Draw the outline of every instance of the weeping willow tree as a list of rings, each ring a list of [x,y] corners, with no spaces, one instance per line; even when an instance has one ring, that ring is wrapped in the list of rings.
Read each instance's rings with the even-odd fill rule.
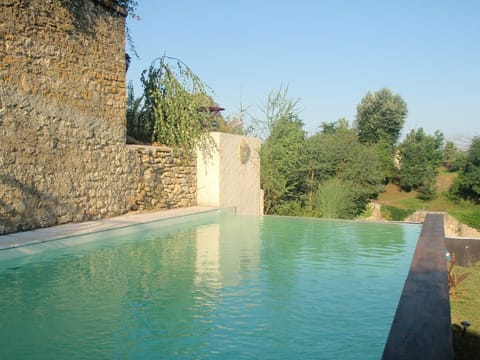
[[[141,76],[141,81],[144,89],[143,98],[143,106],[140,114],[136,114],[142,123],[144,132],[140,135],[144,140],[186,150],[190,150],[198,146],[202,148],[207,148],[213,143],[209,135],[214,119],[210,110],[215,105],[209,93],[209,89],[189,67],[179,60],[171,57],[163,56],[152,63],[148,70],[144,70]]]

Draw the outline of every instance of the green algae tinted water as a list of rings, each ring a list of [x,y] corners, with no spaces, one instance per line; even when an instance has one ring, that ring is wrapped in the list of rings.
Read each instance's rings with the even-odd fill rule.
[[[64,246],[27,257],[0,260],[0,359],[369,359],[380,359],[420,230],[419,226],[400,224],[377,224],[297,218],[219,215],[206,218],[156,223],[69,239],[71,246]],[[96,237],[97,241],[88,242],[88,236]]]

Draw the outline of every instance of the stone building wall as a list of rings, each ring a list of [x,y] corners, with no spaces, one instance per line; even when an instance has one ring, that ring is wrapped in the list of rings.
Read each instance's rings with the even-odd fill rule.
[[[191,206],[197,204],[197,175],[196,158],[188,156],[184,157],[178,156],[174,156],[171,148],[167,147],[147,146],[129,146],[129,151],[135,153],[135,157],[140,163],[140,169],[137,174],[135,193],[134,197],[130,201],[130,210],[166,209]]]
[[[0,0],[0,144],[0,234],[69,222],[76,222],[117,215],[134,209],[187,206],[195,204],[195,172],[192,167],[193,161],[176,158],[170,150],[142,149],[125,145],[125,13],[103,0]],[[156,190],[152,190],[158,180],[164,181]],[[175,194],[171,194],[173,184]]]

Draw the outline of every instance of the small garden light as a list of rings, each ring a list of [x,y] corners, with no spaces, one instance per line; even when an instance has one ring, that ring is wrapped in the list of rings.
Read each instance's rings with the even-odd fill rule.
[[[462,327],[463,325],[463,333],[462,331],[463,336],[465,336],[467,328],[471,325],[469,321],[465,320],[463,320],[462,322],[461,320]]]

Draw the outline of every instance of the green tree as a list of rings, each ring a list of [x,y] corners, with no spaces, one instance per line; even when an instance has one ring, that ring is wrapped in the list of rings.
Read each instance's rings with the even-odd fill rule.
[[[431,200],[435,195],[435,177],[437,173],[437,168],[441,165],[443,157],[443,134],[437,130],[433,136],[426,134],[422,128],[411,131],[399,147],[400,162],[399,177],[399,185],[404,191],[419,190],[419,196],[425,200]]]
[[[208,110],[210,106],[215,105],[207,90],[206,86],[191,69],[178,59],[165,56],[159,59],[158,66],[152,65],[148,70],[144,70],[141,77],[142,84],[144,89],[142,122],[145,126],[145,133],[152,141],[175,148],[190,150],[198,146],[208,148],[212,143],[208,133],[212,125],[212,117]],[[168,61],[174,61],[173,66]]]
[[[407,105],[400,95],[394,94],[386,87],[372,94],[369,91],[357,106],[356,123],[359,141],[365,144],[375,144],[383,141],[388,144],[393,154],[393,150],[398,140],[407,115]]]
[[[288,86],[286,87],[280,86],[279,90],[270,93],[267,99],[267,103],[259,109],[263,115],[260,118],[251,116],[251,124],[247,130],[248,134],[259,138],[265,141],[269,136],[274,127],[280,119],[291,119],[295,118],[298,119],[300,111],[298,108],[298,104],[299,100],[294,100],[289,97],[288,92]]]
[[[385,177],[381,155],[376,146],[371,146],[360,144],[353,151],[351,164],[345,170],[342,179],[347,180],[355,185],[353,196],[353,201],[354,215],[356,216],[363,212],[370,201],[377,198],[379,193],[384,191],[384,177]]]
[[[466,156],[465,152],[459,150],[455,144],[451,141],[447,141],[445,145],[444,151],[443,164],[448,171],[452,172],[459,171],[465,164],[466,160]]]
[[[342,197],[344,201],[349,201],[350,217],[357,215],[363,211],[366,205],[371,199],[376,198],[378,194],[383,188],[383,175],[380,157],[375,146],[362,145],[358,140],[355,131],[347,126],[332,126],[330,123],[327,130],[307,138],[305,148],[307,156],[305,163],[307,178],[308,199],[314,211],[319,210],[324,213],[318,206],[318,191],[323,192],[322,187],[329,181],[333,179],[340,180],[336,183],[336,191],[348,189],[348,196]],[[352,186],[345,185],[350,183]]]
[[[427,167],[423,175],[423,180],[417,189],[417,197],[421,200],[428,201],[433,200],[436,196],[437,189],[436,178],[437,173],[432,167]]]
[[[293,215],[301,205],[303,194],[305,193],[304,178],[302,171],[302,165],[304,161],[304,143],[305,133],[303,129],[303,124],[298,115],[299,113],[295,102],[288,98],[286,89],[281,89],[277,92],[270,94],[266,106],[263,111],[266,117],[262,121],[256,120],[260,131],[268,136],[261,148],[260,154],[261,158],[261,184],[264,191],[264,205],[265,213],[270,214]]]
[[[391,150],[390,145],[384,140],[382,140],[377,143],[370,146],[376,150],[374,150],[377,156],[379,163],[379,169],[382,174],[383,183],[388,184],[389,182],[393,182],[397,175],[397,170],[395,166],[394,155]]]
[[[320,131],[324,134],[332,134],[337,132],[338,131],[349,130],[350,126],[347,119],[343,118],[339,118],[336,122],[323,122],[320,127],[321,127],[322,131]]]
[[[320,184],[331,178],[340,176],[345,168],[351,161],[352,152],[350,151],[358,142],[355,132],[347,128],[337,128],[336,123],[330,123],[323,127],[323,131],[307,138],[305,142],[305,148],[306,160],[303,167],[306,175],[308,198],[308,205],[313,208],[313,201],[314,195]]]
[[[452,186],[451,193],[458,197],[462,198],[466,200],[470,200],[476,203],[480,203],[480,137],[474,137],[467,153],[466,162],[459,175]]]

